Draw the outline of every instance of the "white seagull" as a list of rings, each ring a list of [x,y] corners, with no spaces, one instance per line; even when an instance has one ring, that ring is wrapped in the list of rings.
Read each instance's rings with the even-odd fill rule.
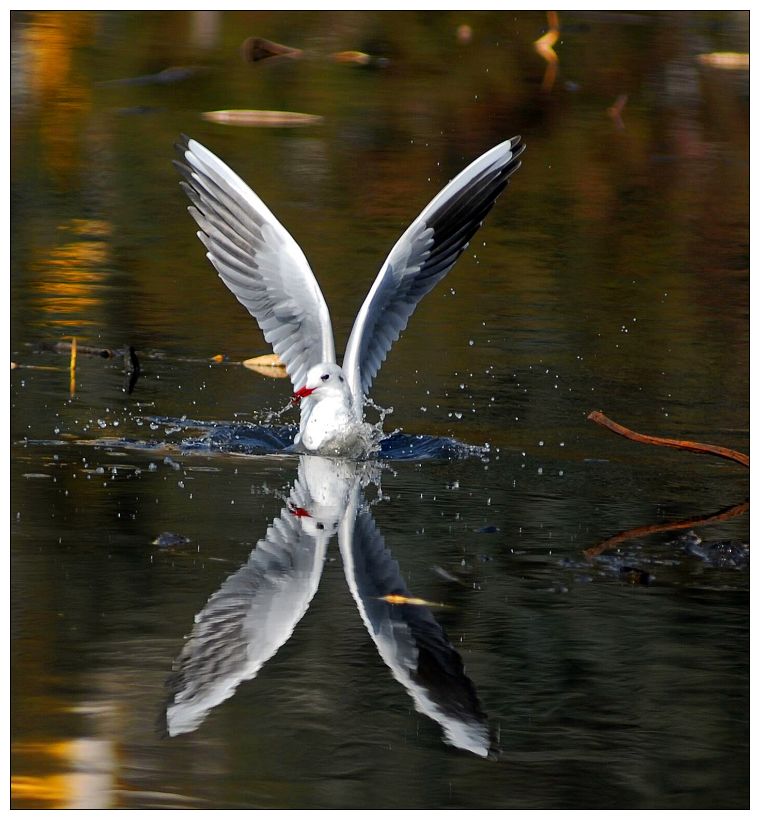
[[[346,346],[342,367],[337,364],[331,320],[324,297],[301,248],[257,195],[227,165],[197,141],[183,136],[177,147],[184,162],[174,162],[186,181],[180,183],[193,203],[188,209],[200,228],[197,234],[221,279],[256,320],[265,337],[284,364],[295,389],[293,399],[301,404],[301,420],[294,448],[305,453],[354,458],[368,455],[376,446],[374,428],[364,422],[364,400],[390,348],[399,337],[420,300],[449,272],[506,186],[511,175],[520,167],[519,157],[525,147],[518,136],[494,146],[469,165],[442,189],[403,233],[387,257],[356,318]]]

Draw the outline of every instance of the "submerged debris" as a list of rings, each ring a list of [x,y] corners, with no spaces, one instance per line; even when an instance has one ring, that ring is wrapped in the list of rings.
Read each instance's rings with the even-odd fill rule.
[[[648,572],[637,567],[625,566],[621,566],[619,572],[621,579],[630,584],[647,586],[651,584],[655,576]]]
[[[172,84],[190,79],[209,70],[206,66],[173,66],[153,74],[102,81],[95,84],[100,87],[111,87],[137,85],[155,85]]]
[[[165,549],[169,549],[174,547],[186,545],[192,542],[190,538],[179,534],[167,531],[160,534],[152,541],[152,545]]]
[[[711,566],[717,568],[724,568],[743,569],[749,565],[749,544],[734,540],[705,542],[692,530],[680,537],[677,541],[688,555],[699,559]]]

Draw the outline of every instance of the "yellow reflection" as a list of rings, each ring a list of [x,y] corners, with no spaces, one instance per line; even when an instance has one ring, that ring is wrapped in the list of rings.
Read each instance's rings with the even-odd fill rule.
[[[70,243],[55,248],[45,261],[48,266],[62,268],[70,267],[74,265],[81,266],[104,264],[108,258],[108,246],[100,240],[86,241]]]
[[[75,69],[73,61],[73,50],[92,44],[93,28],[91,14],[80,12],[32,12],[24,27],[20,45],[21,76],[26,84],[29,96],[40,117],[39,124],[42,148],[41,159],[54,173],[59,182],[67,181],[77,169],[79,158],[79,141],[84,128],[82,119],[92,108],[90,85]]]
[[[34,268],[41,273],[41,278],[30,284],[30,289],[38,295],[38,304],[43,314],[55,318],[55,324],[66,326],[97,323],[91,319],[85,319],[83,315],[98,308],[102,303],[99,293],[108,276],[106,268],[110,260],[109,246],[104,239],[95,238],[68,242],[48,250],[42,257],[35,261]],[[69,220],[58,228],[80,235],[108,237],[111,232],[111,224],[103,220],[82,220]]]
[[[81,310],[85,308],[95,308],[101,304],[101,300],[96,298],[79,298],[75,299],[67,298],[57,298],[42,300],[41,307],[44,312],[53,314],[64,313],[73,313]]]
[[[35,286],[36,290],[41,293],[56,296],[67,296],[76,297],[87,296],[90,292],[89,282],[85,284],[74,282],[42,282]]]
[[[56,317],[55,324],[63,328],[73,327],[77,328],[84,327],[93,327],[99,324],[95,321],[86,319],[68,319],[61,317]]]
[[[66,767],[68,771],[45,774],[11,775],[11,798],[14,803],[45,804],[45,808],[107,808],[113,804],[112,796],[115,784],[115,776],[117,763],[112,744],[108,741],[91,738],[80,738],[65,741],[14,743],[13,754],[25,754],[54,760],[59,765]],[[47,767],[48,761],[39,761]]]
[[[88,219],[79,219],[75,218],[63,223],[58,227],[62,230],[66,230],[79,235],[88,235],[102,237],[110,236],[111,232],[111,227],[110,223],[104,220]]]
[[[12,776],[11,783],[11,800],[30,800],[52,802],[56,808],[61,808],[65,805],[69,790],[65,775],[51,775],[47,776]]]

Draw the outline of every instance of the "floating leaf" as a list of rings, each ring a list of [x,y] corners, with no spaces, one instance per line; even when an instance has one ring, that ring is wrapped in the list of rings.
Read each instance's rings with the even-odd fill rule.
[[[227,358],[228,358],[226,354],[217,354],[213,356],[212,356],[210,360],[211,361],[217,363],[221,363],[227,360]]]
[[[749,70],[749,53],[723,52],[712,52],[698,55],[697,59],[704,65],[714,68],[728,70]]]
[[[321,124],[323,120],[322,116],[297,112],[237,109],[206,112],[201,114],[203,119],[220,124],[253,127],[297,127]]]
[[[249,62],[258,62],[267,59],[279,57],[296,58],[300,58],[303,54],[302,50],[293,48],[258,37],[249,37],[243,43],[241,47],[241,52],[243,59]]]
[[[284,368],[285,365],[277,354],[266,354],[245,360],[243,363],[245,367],[254,366]]]
[[[285,368],[274,367],[266,365],[262,366],[252,365],[246,365],[247,368],[265,376],[279,379],[284,378],[288,378],[288,374]]]
[[[352,50],[332,54],[332,59],[337,62],[344,63],[354,63],[362,65],[367,65],[371,59],[370,55],[363,52]]]
[[[418,606],[422,606],[445,607],[445,604],[436,603],[415,597],[409,597],[398,594],[388,594],[378,599],[394,605],[400,604]]]
[[[242,362],[245,367],[267,376],[277,378],[286,378],[288,375],[283,362],[276,354],[268,354],[251,358]]]

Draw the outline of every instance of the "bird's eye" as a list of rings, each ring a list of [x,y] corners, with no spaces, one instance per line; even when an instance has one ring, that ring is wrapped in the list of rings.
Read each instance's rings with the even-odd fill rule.
[[[344,382],[344,380],[342,376],[339,376],[339,380],[340,382]]]
[[[316,525],[316,529],[319,530],[324,530],[324,524],[323,524],[320,522],[319,521]]]
[[[324,374],[321,376],[321,380],[323,381],[327,381],[330,377],[330,375],[328,374]]]

